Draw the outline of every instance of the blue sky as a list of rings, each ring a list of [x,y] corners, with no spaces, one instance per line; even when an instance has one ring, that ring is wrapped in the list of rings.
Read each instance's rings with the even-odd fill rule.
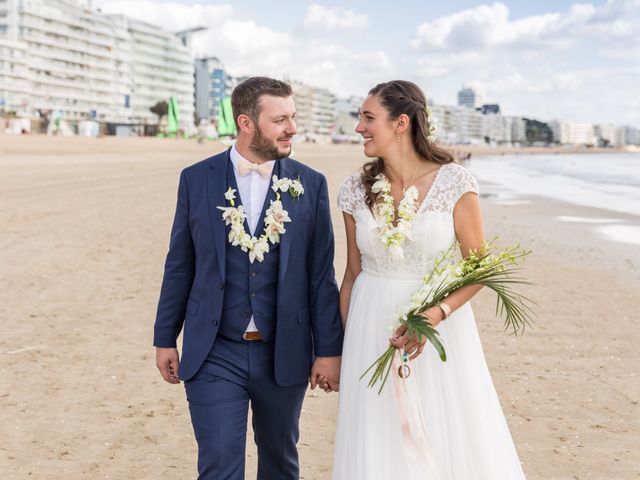
[[[529,116],[543,120],[559,119],[640,126],[640,0],[605,0],[580,3],[569,1],[505,1],[499,2],[459,1],[439,2],[410,0],[391,2],[363,1],[268,2],[255,0],[223,1],[94,0],[93,4],[108,12],[123,13],[174,30],[196,26],[209,27],[194,38],[194,54],[218,56],[233,74],[263,74],[299,80],[329,89],[340,95],[356,94],[363,95],[377,82],[401,77],[417,82],[436,103],[455,104],[457,90],[464,85],[472,85],[484,90],[487,101],[500,103],[504,114]]]

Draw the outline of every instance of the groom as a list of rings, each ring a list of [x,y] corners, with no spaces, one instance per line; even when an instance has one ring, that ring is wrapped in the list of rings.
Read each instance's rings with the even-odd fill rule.
[[[249,404],[258,452],[258,479],[273,480],[298,479],[299,471],[297,447],[301,407],[309,380],[313,389],[320,382],[338,385],[343,332],[339,314],[339,301],[333,266],[334,246],[326,180],[321,174],[290,158],[291,140],[296,133],[295,108],[290,85],[266,77],[253,77],[238,85],[232,95],[232,105],[238,132],[237,142],[230,149],[186,168],[181,173],[175,214],[154,330],[157,366],[166,382],[177,384],[183,379],[198,448],[198,479],[244,480],[246,429]],[[184,335],[181,363],[175,341],[182,330]]]

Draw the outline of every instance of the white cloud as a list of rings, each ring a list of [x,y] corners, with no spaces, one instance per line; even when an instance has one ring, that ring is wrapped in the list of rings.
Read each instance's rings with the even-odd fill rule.
[[[340,30],[357,29],[366,27],[368,23],[368,19],[367,15],[338,7],[327,7],[316,4],[311,4],[308,9],[303,22],[305,27],[317,30]]]
[[[292,33],[273,30],[249,18],[239,19],[231,5],[194,5],[148,0],[132,3],[118,0],[114,2],[104,2],[101,7],[105,12],[118,13],[159,25],[168,30],[174,31],[202,25],[208,29],[193,35],[192,50],[195,56],[217,56],[232,75],[267,75],[279,78],[286,77],[329,89],[337,94],[346,95],[357,93],[363,94],[375,84],[391,77],[396,68],[384,51],[356,51],[339,44],[302,36],[294,38]],[[335,28],[360,27],[366,25],[366,16],[335,8],[329,9],[311,5],[305,20],[312,23],[321,21],[325,28]]]
[[[485,57],[477,52],[462,52],[460,53],[443,53],[431,54],[418,59],[416,69],[418,76],[427,79],[435,77],[440,77],[448,75],[456,71],[463,71],[474,66],[480,64],[484,61]]]
[[[463,10],[419,25],[410,45],[415,49],[426,51],[457,51],[485,49],[505,47],[540,48],[568,48],[586,36],[591,37],[597,36],[605,39],[618,38],[636,38],[640,32],[640,2],[636,0],[609,0],[606,4],[598,7],[591,4],[574,4],[567,12],[533,15],[515,20],[509,19],[509,8],[504,4],[499,2]]]
[[[169,31],[177,31],[193,27],[204,26],[207,30],[195,33],[192,39],[192,51],[195,56],[218,56],[233,75],[250,74],[258,74],[280,76],[291,61],[292,39],[290,33],[274,31],[251,20],[235,20],[233,7],[228,4],[212,5],[159,2],[151,0],[143,0],[135,2],[118,1],[112,2],[104,2],[101,7],[105,13],[120,13],[133,18],[158,25]]]
[[[418,77],[435,95],[437,102],[455,103],[457,90],[464,84],[475,82],[486,92],[488,102],[500,102],[503,112],[541,119],[563,118],[596,123],[626,123],[640,126],[640,111],[633,106],[640,94],[637,80],[640,76],[640,0],[609,0],[602,4],[575,4],[565,11],[527,16],[519,19],[511,19],[508,6],[498,2],[460,11],[420,24],[409,44],[418,55],[413,66]]]
[[[233,75],[267,75],[301,81],[328,89],[340,95],[364,94],[377,83],[395,78],[404,78],[416,81],[438,102],[455,103],[457,90],[464,84],[475,82],[485,90],[488,102],[499,102],[504,112],[546,120],[554,117],[593,122],[629,123],[640,126],[640,111],[637,104],[640,95],[637,79],[640,74],[640,0],[610,0],[601,5],[577,4],[563,12],[534,15],[511,20],[509,10],[503,3],[493,3],[462,11],[420,24],[411,43],[416,49],[408,49],[410,32],[404,40],[406,48],[387,41],[376,45],[373,36],[364,43],[374,47],[355,47],[347,29],[362,29],[368,22],[367,17],[344,9],[320,7],[320,12],[330,12],[323,23],[310,7],[303,17],[293,20],[289,30],[277,30],[259,19],[235,10],[231,3],[212,5],[143,0],[135,2],[94,0],[106,12],[123,13],[173,31],[199,26],[209,28],[193,36],[193,54],[218,56]],[[329,37],[315,34],[331,32]]]
[[[257,24],[252,20],[234,20],[230,19],[193,37],[193,51],[197,56],[212,55],[218,56],[233,75],[257,74],[277,76],[281,75],[291,61],[291,54],[293,43],[291,36],[287,33],[277,32]]]
[[[344,96],[352,94],[365,95],[375,84],[391,79],[397,70],[395,65],[384,51],[362,52],[354,51],[339,44],[320,41],[310,41],[304,50],[296,59],[296,65],[300,67],[292,70],[292,78],[314,85],[325,87],[338,94]]]

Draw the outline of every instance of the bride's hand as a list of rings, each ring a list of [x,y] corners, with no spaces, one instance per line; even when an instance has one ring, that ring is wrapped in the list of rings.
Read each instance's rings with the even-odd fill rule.
[[[406,334],[407,327],[403,325],[396,330],[394,336],[390,340],[391,345],[409,353],[409,360],[412,360],[418,357],[423,351],[428,340],[424,336],[420,342],[414,335],[410,336]],[[423,312],[422,316],[434,327],[440,323],[444,319],[444,314],[439,307],[433,307]]]

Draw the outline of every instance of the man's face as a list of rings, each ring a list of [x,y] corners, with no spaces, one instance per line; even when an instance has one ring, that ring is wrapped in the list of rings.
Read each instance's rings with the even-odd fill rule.
[[[262,95],[259,100],[261,108],[254,135],[249,146],[252,152],[265,160],[273,160],[289,156],[291,152],[292,138],[297,132],[295,121],[295,105],[292,97],[278,97],[267,95]]]

